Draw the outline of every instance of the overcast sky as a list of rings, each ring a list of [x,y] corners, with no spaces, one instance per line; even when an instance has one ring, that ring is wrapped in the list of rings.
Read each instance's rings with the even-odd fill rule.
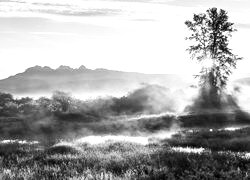
[[[157,73],[194,74],[198,71],[199,67],[196,62],[191,61],[188,54],[185,50],[187,46],[185,39],[187,32],[184,21],[192,18],[193,13],[203,12],[207,9],[214,6],[225,9],[229,12],[230,21],[234,22],[238,31],[234,33],[230,45],[234,53],[241,56],[245,59],[238,64],[238,68],[234,74],[245,73],[250,73],[250,57],[249,53],[250,31],[250,0],[244,0],[128,0],[13,0],[0,0],[0,79],[10,76],[23,71],[28,67],[38,65],[56,68],[60,65],[66,65],[76,68],[82,65],[92,69],[101,68],[148,73]]]

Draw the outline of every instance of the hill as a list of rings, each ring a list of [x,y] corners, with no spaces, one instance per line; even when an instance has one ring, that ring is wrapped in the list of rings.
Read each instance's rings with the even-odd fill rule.
[[[182,87],[188,85],[188,83],[184,81],[184,79],[177,75],[167,74],[146,74],[131,72],[125,72],[103,69],[98,69],[92,70],[82,66],[76,69],[66,66],[61,66],[56,69],[53,69],[49,67],[34,66],[21,73],[9,77],[0,81],[0,91],[4,92],[8,92],[13,94],[22,96],[27,95],[50,95],[53,91],[58,90],[63,91],[70,92],[74,94],[80,94],[85,95],[89,94],[94,95],[121,95],[137,88],[142,84],[156,84],[165,86],[170,87]]]

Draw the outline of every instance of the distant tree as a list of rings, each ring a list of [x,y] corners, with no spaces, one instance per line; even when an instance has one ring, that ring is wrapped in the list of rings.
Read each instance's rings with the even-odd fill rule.
[[[226,11],[221,9],[217,11],[217,8],[211,8],[206,11],[206,13],[194,14],[192,21],[186,21],[185,23],[188,28],[191,32],[190,36],[185,39],[190,40],[194,43],[187,49],[191,55],[192,59],[195,59],[199,62],[207,62],[203,64],[209,64],[209,66],[203,66],[198,76],[200,79],[200,86],[208,92],[203,91],[206,95],[209,100],[211,98],[216,101],[213,103],[219,103],[220,96],[226,86],[229,75],[232,73],[232,69],[236,67],[236,62],[241,59],[236,55],[233,54],[231,49],[228,47],[229,43],[229,39],[232,32],[237,31],[233,27],[233,23],[228,21],[228,16]]]
[[[60,91],[56,91],[53,93],[52,100],[52,105],[53,111],[58,112],[68,112],[70,108],[70,106],[72,102],[72,98],[69,93],[67,93]]]
[[[16,101],[18,105],[27,104],[32,102],[34,100],[32,98],[28,97],[22,97],[21,99],[17,99]]]
[[[36,107],[35,102],[32,98],[28,97],[22,97],[21,99],[17,99],[16,102],[18,105],[18,111],[23,114],[28,114],[32,113],[36,111]]]
[[[39,107],[43,109],[50,109],[51,103],[52,105],[52,100],[46,97],[41,97],[37,100],[35,101],[37,102]]]
[[[52,105],[52,100],[46,97],[40,97],[40,98],[36,100],[37,105],[38,107],[38,111],[40,115],[50,115],[53,110]]]
[[[4,93],[0,92],[0,106],[4,106],[5,104],[5,103],[9,102],[13,102],[14,100],[12,95],[8,93]]]
[[[0,116],[15,116],[18,112],[18,106],[14,99],[12,95],[8,93],[4,93],[0,92]]]

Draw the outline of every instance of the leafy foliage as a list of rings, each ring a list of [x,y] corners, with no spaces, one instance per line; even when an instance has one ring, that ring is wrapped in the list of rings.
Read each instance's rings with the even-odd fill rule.
[[[236,55],[233,54],[231,49],[228,47],[229,43],[229,39],[232,32],[237,31],[233,27],[233,23],[228,21],[228,16],[226,11],[221,9],[217,11],[217,8],[211,8],[206,11],[206,13],[194,14],[192,21],[186,21],[185,23],[188,28],[191,32],[191,36],[185,38],[195,43],[187,49],[193,58],[200,62],[206,61],[210,61],[210,67],[203,67],[201,71],[201,75],[199,75],[201,84],[203,85],[208,83],[210,85],[217,91],[219,91],[225,87],[229,76],[232,72],[231,68],[236,68],[236,62],[241,59]]]

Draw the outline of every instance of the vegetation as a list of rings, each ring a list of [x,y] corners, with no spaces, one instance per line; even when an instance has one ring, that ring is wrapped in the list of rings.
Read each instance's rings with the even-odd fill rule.
[[[95,179],[99,180],[106,179],[120,179],[124,180],[137,179],[207,179],[249,179],[250,160],[240,155],[229,153],[210,152],[196,153],[191,153],[177,152],[166,146],[162,146],[154,145],[144,146],[136,144],[121,142],[109,142],[109,143],[91,146],[83,143],[76,151],[75,147],[60,146],[56,149],[38,150],[36,146],[30,147],[24,145],[12,144],[8,151],[5,150],[8,145],[0,145],[1,165],[0,172],[1,179],[49,179]]]
[[[141,180],[190,179],[194,180],[205,179],[220,179],[245,180],[250,179],[250,158],[245,152],[250,152],[250,127],[234,131],[227,131],[220,129],[228,125],[250,125],[250,119],[248,114],[240,110],[234,97],[225,94],[224,91],[228,77],[236,66],[236,62],[241,59],[232,53],[228,46],[228,39],[235,30],[232,23],[228,22],[227,11],[211,8],[206,13],[194,15],[193,21],[186,21],[186,25],[192,33],[188,40],[195,40],[196,44],[189,47],[190,54],[199,61],[211,61],[211,66],[202,68],[200,77],[201,87],[200,95],[193,105],[189,110],[195,110],[201,113],[176,116],[170,112],[175,112],[175,101],[166,94],[172,93],[167,89],[157,86],[150,86],[139,89],[121,98],[98,99],[90,101],[82,101],[74,98],[68,93],[57,91],[50,98],[42,97],[37,100],[28,97],[16,99],[9,93],[0,93],[0,139],[35,139],[40,141],[35,144],[0,141],[0,179],[7,180],[48,180],[52,179],[107,180],[130,180],[134,179]],[[94,145],[74,141],[74,139],[92,134],[98,135],[109,134],[113,135],[126,133],[130,135],[139,134],[149,134],[170,129],[173,125],[191,129],[180,131],[171,138],[163,140],[157,137],[150,138],[153,143],[144,146],[139,144],[124,142],[112,141]],[[207,148],[201,153],[175,151],[175,147]],[[60,139],[70,139],[70,143],[55,143]],[[156,116],[161,112],[168,112],[168,114]],[[156,113],[157,115],[144,117],[138,115],[151,115]],[[203,108],[209,111],[199,111]]]
[[[129,118],[133,118],[141,115],[159,112],[163,112],[168,109],[168,107],[160,108],[164,105],[158,105],[155,112],[153,108],[154,104],[149,105],[148,100],[158,103],[155,97],[149,96],[148,92],[157,91],[158,87],[145,87],[120,98],[114,98],[98,99],[87,101],[79,100],[74,98],[68,93],[56,91],[51,98],[42,97],[36,100],[28,97],[24,98],[16,99],[10,94],[6,93],[0,93],[0,135],[1,139],[27,139],[34,138],[37,140],[45,140],[47,143],[50,138],[52,145],[57,139],[66,138],[74,138],[77,136],[89,135],[90,133],[101,134],[108,134],[106,133],[118,134],[130,132],[134,133],[141,132],[153,132],[164,129],[169,129],[177,120],[175,116],[171,114],[156,118],[139,118],[134,120],[128,121]]]
[[[147,100],[148,96],[142,88],[126,96],[119,98],[98,99],[90,101],[82,101],[74,98],[69,94],[62,92],[55,92],[51,98],[42,97],[37,100],[28,97],[19,99],[14,99],[12,95],[7,93],[0,93],[1,102],[0,107],[0,133],[1,139],[33,139],[47,142],[52,141],[48,144],[52,144],[58,139],[79,137],[89,135],[93,133],[97,135],[106,134],[127,134],[128,132],[133,135],[137,135],[141,133],[153,133],[162,130],[167,130],[171,129],[173,125],[187,128],[198,127],[211,127],[222,128],[231,125],[250,125],[250,115],[241,111],[228,112],[206,113],[182,115],[178,117],[171,113],[156,117],[144,117],[139,115],[154,112],[151,106],[143,105]],[[164,108],[162,109],[157,106],[157,111],[164,112]],[[151,87],[145,91],[150,91],[155,89]]]
[[[73,98],[67,93],[57,92],[50,98],[42,98],[35,100],[28,98],[14,99],[12,95],[2,93],[0,126],[1,138],[19,138],[28,140],[35,137],[41,143],[37,144],[21,144],[17,142],[0,143],[0,179],[6,180],[61,179],[87,179],[107,180],[114,179],[127,180],[136,179],[140,180],[159,179],[237,179],[249,179],[250,159],[240,152],[250,151],[249,136],[249,128],[244,129],[233,132],[229,131],[215,130],[211,131],[200,128],[214,125],[218,128],[230,124],[249,124],[249,115],[240,113],[236,116],[229,114],[214,114],[192,115],[177,117],[170,115],[140,119],[135,121],[121,121],[123,111],[114,113],[111,107],[115,104],[110,100],[98,100],[90,102],[80,101]],[[183,131],[166,140],[152,139],[154,143],[145,146],[126,142],[106,142],[105,144],[91,145],[83,143],[76,144],[54,145],[57,139],[65,138],[72,139],[78,136],[86,136],[90,130],[96,134],[103,134],[108,133],[120,135],[123,131],[129,134],[146,132],[151,133],[160,130],[165,130],[176,123],[183,127],[200,127],[194,132]],[[191,153],[179,152],[173,149],[173,147],[198,147],[209,148],[205,151],[200,153]],[[122,100],[122,108],[127,107]],[[129,113],[125,117],[129,118]]]
[[[152,114],[166,112],[174,112],[176,104],[171,96],[170,90],[164,87],[156,85],[148,85],[131,92],[125,96],[118,98],[114,97],[102,98],[91,100],[85,100],[85,101],[74,98],[68,93],[60,91],[55,91],[51,98],[42,97],[37,100],[28,97],[17,99],[14,98],[12,94],[6,93],[0,93],[0,117],[13,117],[34,116],[34,114],[39,117],[53,115],[58,116],[67,114],[73,115],[72,119],[73,118],[80,119],[86,116],[92,116],[97,118],[102,117],[124,115],[147,114]]]
[[[202,112],[191,113],[184,115],[178,117],[179,122],[181,127],[190,128],[222,128],[230,126],[240,126],[249,125],[250,123],[250,117],[249,113],[240,110],[236,111],[223,111],[219,110],[210,112],[209,110],[206,112],[202,111]]]
[[[172,146],[191,147],[195,147],[199,148],[201,147],[209,149],[215,151],[223,151],[244,152],[249,152],[250,150],[250,144],[249,140],[250,136],[250,129],[249,127],[247,128],[239,129],[234,131],[230,131],[219,129],[206,129],[200,130],[202,129],[191,130],[191,132],[187,132],[184,134],[180,133],[173,136],[171,139],[165,140],[168,144]]]
[[[224,96],[224,91],[227,83],[228,77],[232,72],[232,68],[236,68],[236,62],[241,59],[236,55],[233,54],[231,49],[228,47],[229,43],[229,39],[232,32],[237,31],[233,27],[233,23],[229,22],[227,12],[224,10],[215,8],[211,8],[206,11],[206,13],[194,14],[192,21],[186,21],[185,23],[191,32],[191,36],[185,39],[190,40],[195,43],[187,49],[190,53],[192,58],[194,58],[198,61],[204,63],[199,76],[200,80],[201,91],[200,96],[197,100],[194,109],[198,107],[207,108],[213,108],[217,109],[221,108],[225,108],[225,105],[232,102],[231,97]],[[231,102],[226,102],[229,100]]]

